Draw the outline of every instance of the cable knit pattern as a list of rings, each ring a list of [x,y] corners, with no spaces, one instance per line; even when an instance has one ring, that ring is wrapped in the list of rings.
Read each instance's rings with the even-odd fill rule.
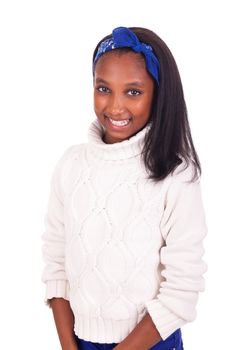
[[[51,190],[45,222],[46,227],[43,237],[43,253],[46,264],[41,278],[47,284],[46,295],[46,302],[53,297],[62,297],[69,300],[75,316],[75,332],[80,338],[94,342],[107,343],[120,342],[128,335],[148,311],[163,339],[187,322],[192,321],[195,317],[195,309],[198,293],[204,289],[203,274],[206,270],[206,264],[202,261],[203,249],[202,243],[207,231],[201,195],[200,180],[193,183],[187,181],[191,179],[192,172],[190,167],[182,171],[183,164],[178,167],[174,173],[158,183],[148,179],[141,155],[145,135],[149,125],[127,140],[112,144],[105,144],[102,139],[103,130],[97,119],[91,123],[88,133],[88,142],[73,146],[67,150],[56,165],[51,182]]]

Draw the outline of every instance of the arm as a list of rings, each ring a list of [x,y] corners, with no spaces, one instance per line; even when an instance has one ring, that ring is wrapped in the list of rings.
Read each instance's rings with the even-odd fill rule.
[[[62,349],[63,350],[77,350],[77,346],[73,329],[74,329],[74,318],[73,313],[70,307],[69,301],[65,300],[62,298],[52,298],[50,301],[50,305],[52,309],[55,322]]]
[[[160,340],[164,340],[177,329],[186,323],[194,320],[196,315],[195,310],[199,292],[204,290],[204,280],[202,275],[206,270],[206,265],[202,260],[202,256],[204,252],[202,243],[207,231],[199,181],[191,183],[186,182],[188,172],[184,171],[172,180],[167,193],[164,210],[160,225],[161,233],[166,244],[161,248],[160,257],[163,268],[162,272],[163,280],[160,285],[159,294],[152,300],[148,300],[145,304],[148,313],[135,328],[116,348],[120,350],[129,350],[133,349],[138,350],[146,350],[153,346]]]
[[[64,216],[64,196],[62,183],[62,179],[64,164],[67,158],[67,151],[57,164],[54,170],[51,182],[51,187],[47,213],[45,220],[46,229],[43,235],[43,255],[46,266],[43,271],[42,278],[46,285],[46,290],[45,301],[47,305],[51,306],[53,313],[58,333],[63,350],[70,350],[77,349],[75,342],[73,330],[74,326],[74,319],[69,302],[69,283],[67,279],[65,268],[65,239]]]
[[[161,233],[164,239],[165,243],[160,252],[160,256],[162,267],[162,273],[163,281],[161,282],[159,292],[155,299],[145,302],[146,307],[158,329],[162,339],[165,339],[177,329],[182,327],[185,323],[192,322],[196,317],[196,306],[198,299],[199,292],[204,291],[205,283],[203,276],[207,268],[205,263],[202,259],[204,252],[203,241],[207,233],[207,229],[201,191],[200,178],[194,182],[186,182],[191,179],[192,172],[189,168],[173,176],[167,192],[164,211],[161,219],[160,226]]]

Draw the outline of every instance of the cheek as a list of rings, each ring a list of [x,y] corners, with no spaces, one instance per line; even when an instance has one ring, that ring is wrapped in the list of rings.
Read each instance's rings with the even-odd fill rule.
[[[133,105],[132,110],[133,108],[134,112],[139,114],[142,115],[150,113],[150,107],[151,103],[150,99],[144,99],[142,100],[141,100],[137,103]]]
[[[100,104],[100,100],[96,94],[94,94],[94,108],[95,112],[97,112],[101,109]]]
[[[153,100],[153,94],[151,94],[145,99],[144,104],[144,109],[146,113],[146,114],[150,114]]]
[[[95,111],[99,111],[103,109],[105,104],[104,98],[99,96],[98,94],[94,93],[94,107]]]

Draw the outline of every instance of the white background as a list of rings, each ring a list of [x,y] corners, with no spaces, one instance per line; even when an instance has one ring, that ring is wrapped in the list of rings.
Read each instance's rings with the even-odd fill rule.
[[[167,43],[173,53],[178,65],[183,83],[194,142],[203,167],[202,190],[209,232],[205,242],[206,253],[205,258],[209,266],[206,277],[206,291],[200,295],[196,322],[184,326],[183,331],[185,350],[227,349],[232,348],[232,255],[232,223],[232,130],[231,126],[232,112],[232,14],[229,1],[129,1],[81,1],[23,0],[19,1],[3,0],[0,4],[0,174],[1,233],[0,258],[1,295],[0,300],[0,345],[1,349],[54,350],[60,349],[50,309],[43,305],[44,287],[41,281],[42,262],[41,253],[41,236],[44,229],[44,218],[48,198],[51,174],[56,163],[68,146],[85,141],[87,128],[94,117],[92,105],[92,84],[91,65],[92,53],[98,41],[116,26],[143,26],[153,30]]]

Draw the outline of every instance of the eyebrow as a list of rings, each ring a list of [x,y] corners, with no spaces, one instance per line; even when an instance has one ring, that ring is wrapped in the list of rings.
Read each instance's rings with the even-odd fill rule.
[[[138,81],[134,81],[130,82],[124,85],[129,86],[143,87],[146,85],[142,82]],[[97,78],[96,81],[96,83],[100,84],[98,83],[100,83],[104,84],[109,85],[109,83],[103,79],[101,78]]]

